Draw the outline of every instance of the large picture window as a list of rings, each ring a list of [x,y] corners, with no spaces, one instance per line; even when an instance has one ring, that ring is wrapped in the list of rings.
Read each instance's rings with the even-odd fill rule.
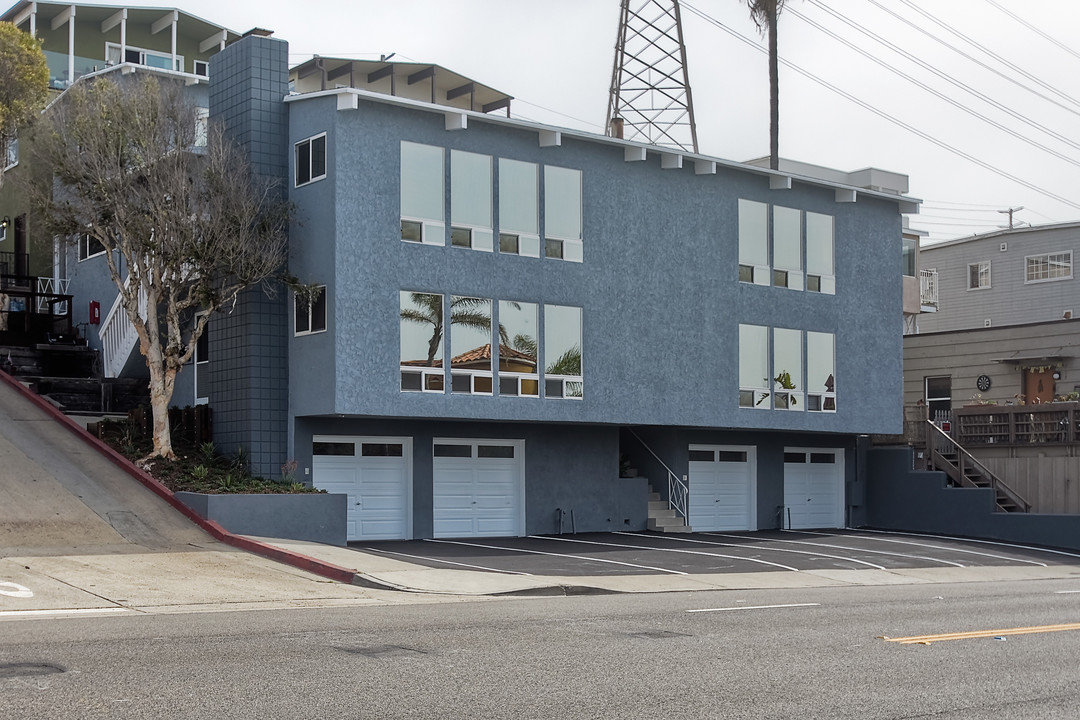
[[[835,339],[833,334],[808,331],[806,335],[807,377],[807,410],[813,412],[836,412],[835,377]]]
[[[499,159],[499,252],[534,257],[540,256],[538,177],[538,168],[536,164],[506,159]]]
[[[545,257],[579,262],[583,261],[582,234],[582,171],[551,166],[544,166],[544,179]]]
[[[738,205],[739,281],[766,286],[770,284],[768,239],[769,233],[768,204],[740,199]]]
[[[444,149],[443,148],[402,141],[400,148],[400,191],[401,237],[402,241],[438,245],[445,245]]]
[[[835,294],[834,244],[834,217],[808,211],[805,215],[806,233],[806,269],[807,275],[806,290],[828,294]]]
[[[487,251],[493,251],[492,211],[492,160],[490,156],[453,150],[450,155],[451,167],[451,245]]]
[[[582,309],[578,307],[553,305],[544,305],[544,358],[545,396],[551,398],[575,398],[579,399],[583,397],[582,351]]]
[[[509,301],[500,301],[498,305],[499,335],[499,362],[498,366],[499,392],[501,396],[539,397],[538,350],[538,306],[532,303]]]
[[[443,393],[445,388],[443,364],[444,329],[443,295],[404,291],[400,295],[400,370],[402,391],[431,392]]]
[[[773,205],[773,286],[799,290],[803,290],[802,255],[802,213],[797,209]]]
[[[1072,278],[1072,251],[1026,256],[1025,261],[1026,269],[1025,282],[1030,283],[1068,279]]]
[[[324,133],[301,141],[295,144],[294,162],[295,174],[295,185],[298,187],[326,178],[326,134]]]
[[[451,393],[492,395],[493,373],[492,332],[492,303],[490,299],[462,296],[451,296],[450,311]]]

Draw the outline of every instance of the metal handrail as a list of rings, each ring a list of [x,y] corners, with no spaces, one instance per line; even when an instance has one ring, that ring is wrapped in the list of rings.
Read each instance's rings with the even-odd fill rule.
[[[927,444],[931,459],[936,467],[944,468],[949,477],[962,486],[977,488],[978,487],[965,473],[966,467],[970,466],[987,478],[995,492],[1004,495],[1025,513],[1030,512],[1031,505],[1003,481],[981,463],[968,451],[960,445],[947,433],[930,420],[926,422],[932,430],[928,431]],[[939,449],[939,443],[943,440],[955,450],[958,458],[955,465],[944,457]]]
[[[668,472],[668,501],[669,507],[682,517],[688,526],[688,497],[689,489],[687,484],[667,466],[661,458],[631,429],[627,428],[628,432],[636,438],[641,444],[661,465]]]

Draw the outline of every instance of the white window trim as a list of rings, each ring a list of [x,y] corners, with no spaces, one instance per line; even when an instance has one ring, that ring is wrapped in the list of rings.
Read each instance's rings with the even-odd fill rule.
[[[4,150],[4,156],[3,160],[4,164],[3,170],[6,171],[16,167],[19,163],[19,141],[17,137],[9,139]],[[13,161],[10,160],[14,157]]]
[[[173,56],[171,53],[151,50],[131,45],[125,45],[123,49],[126,51],[140,51],[140,65],[157,69],[162,69],[155,66],[148,65],[145,61],[147,56],[151,56],[166,59],[172,62]],[[185,65],[185,59],[183,55],[177,54],[172,69],[177,72],[183,72]],[[106,53],[105,55],[106,61],[109,57],[109,48],[115,48],[119,54],[121,47],[119,44],[111,42],[106,42]],[[121,54],[119,65],[128,62]]]
[[[452,223],[451,228],[451,246],[463,249],[469,249],[484,252],[493,252],[494,234],[492,228],[488,226],[476,225],[464,223]],[[470,244],[467,246],[453,245],[453,229],[468,230],[470,234]],[[485,247],[477,244],[477,240],[478,234],[486,234],[489,246]]]
[[[489,370],[467,369],[451,369],[451,373],[450,394],[463,395],[477,395],[492,396],[494,391],[494,372]],[[453,384],[454,378],[467,377],[469,380],[469,391],[454,391]],[[485,378],[489,380],[493,391],[477,390],[477,378]]]
[[[198,366],[202,365],[206,365],[210,362],[210,358],[200,358],[198,351],[198,341],[196,341],[196,346],[193,355],[193,375],[194,403],[196,406],[209,404],[209,394],[207,391],[204,395],[200,395]],[[204,336],[209,344],[209,338],[207,334],[209,330],[208,323],[204,328],[200,341]],[[201,312],[196,314],[196,323],[198,318],[207,314],[206,312]]]
[[[968,292],[991,289],[992,285],[992,265],[991,261],[979,261],[972,263],[968,263],[967,268],[967,274],[966,283]],[[971,269],[975,267],[979,268],[980,283],[981,282],[982,268],[983,264],[986,266],[987,274],[987,284],[974,287],[971,286]]]
[[[77,245],[78,249],[78,262],[83,262],[105,254],[107,250],[103,248],[102,250],[92,254],[89,254],[89,247],[90,237],[88,233],[80,233]],[[86,254],[84,256],[84,246]]]
[[[503,380],[514,380],[517,387],[517,394],[503,393],[499,387],[499,397],[506,397],[540,398],[539,389],[540,377],[538,373],[519,373],[501,370],[498,372],[500,387]],[[531,380],[536,383],[537,390],[535,394],[522,393],[523,383]]]
[[[1073,255],[1072,250],[1065,250],[1067,251],[1051,252],[1036,254],[1025,256],[1024,261],[1025,284],[1037,284],[1067,280],[1073,279]],[[1028,260],[1035,258],[1044,258],[1048,266],[1050,257],[1062,255],[1068,255],[1069,273],[1067,276],[1050,277],[1045,278],[1033,279],[1028,278]]]
[[[294,187],[303,187],[327,178],[328,158],[328,152],[324,152],[323,173],[318,176],[314,176],[311,171],[312,169],[310,146],[313,141],[321,137],[326,138],[327,132],[323,132],[303,139],[294,143],[293,161],[294,165],[293,171]],[[297,183],[297,167],[294,166],[297,161],[297,149],[304,143],[309,143],[308,163],[309,179],[301,183]],[[327,147],[324,142],[324,149]]]
[[[297,330],[297,304],[294,292],[294,337],[300,337],[328,332],[327,331],[328,324],[327,317],[323,316],[323,328],[318,330],[312,330],[313,324],[313,310],[315,306],[315,302],[308,303],[307,307],[308,325],[308,330],[303,331]],[[325,301],[326,285],[321,285],[321,294],[324,299],[323,307],[325,313],[326,305]]]
[[[193,60],[193,68],[194,74],[204,77],[209,77],[209,61],[201,60]],[[205,71],[200,74],[200,66]]]

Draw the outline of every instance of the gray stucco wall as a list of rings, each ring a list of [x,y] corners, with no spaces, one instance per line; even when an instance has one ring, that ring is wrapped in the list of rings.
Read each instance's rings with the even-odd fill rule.
[[[292,377],[294,415],[326,414],[696,426],[855,433],[899,432],[901,421],[901,278],[895,270],[900,250],[900,219],[896,203],[872,198],[837,204],[833,189],[796,184],[792,190],[772,191],[763,175],[721,168],[716,175],[695,175],[692,163],[680,170],[662,170],[656,153],[643,162],[624,163],[622,147],[565,138],[561,147],[540,148],[536,132],[471,119],[467,131],[445,131],[443,115],[362,100],[357,111],[337,111],[334,96],[289,103],[291,143],[327,131],[328,178],[291,192],[303,219],[293,236],[291,268],[306,281],[328,283],[328,333],[292,339],[290,349],[293,366],[320,369]],[[402,393],[399,389],[398,293],[402,289],[584,307],[584,401]],[[403,243],[399,240],[399,141],[404,140],[583,170],[584,260],[583,264]],[[737,199],[754,199],[835,216],[836,296],[737,283]],[[738,323],[835,333],[837,414],[738,409]]]
[[[868,452],[867,515],[866,525],[873,528],[960,536],[1080,550],[1080,516],[994,512],[994,495],[991,489],[951,488],[946,486],[946,476],[942,472],[912,471],[911,448],[878,448]]]
[[[966,240],[922,247],[919,256],[920,268],[937,270],[939,290],[938,312],[921,314],[918,319],[920,333],[984,327],[984,320],[990,320],[993,327],[1062,319],[1065,310],[1071,310],[1074,317],[1080,317],[1080,279],[1074,269],[1072,278],[1047,282],[1025,283],[1026,256],[1072,250],[1074,264],[1080,260],[1080,224],[1070,223],[1065,225],[1024,228]],[[968,290],[968,264],[987,261],[991,263],[991,288]]]
[[[232,533],[272,538],[284,538],[338,545],[346,545],[346,522],[347,496],[342,494],[210,494],[177,492],[176,497],[202,517],[216,522]]]

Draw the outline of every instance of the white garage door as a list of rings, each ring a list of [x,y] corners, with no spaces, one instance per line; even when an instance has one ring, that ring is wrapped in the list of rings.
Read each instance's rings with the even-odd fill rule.
[[[845,504],[844,453],[843,449],[785,448],[784,481],[785,509],[784,525],[792,529],[828,528],[841,528],[845,526]]]
[[[313,441],[313,485],[330,493],[347,494],[347,540],[411,539],[411,438],[370,437],[314,436]]]
[[[689,474],[688,521],[693,531],[746,530],[757,530],[756,505],[756,473],[755,448],[751,446],[719,446],[691,445],[689,449]]]
[[[508,537],[524,535],[524,440],[435,439],[433,447],[433,530],[435,538],[470,537]]]

